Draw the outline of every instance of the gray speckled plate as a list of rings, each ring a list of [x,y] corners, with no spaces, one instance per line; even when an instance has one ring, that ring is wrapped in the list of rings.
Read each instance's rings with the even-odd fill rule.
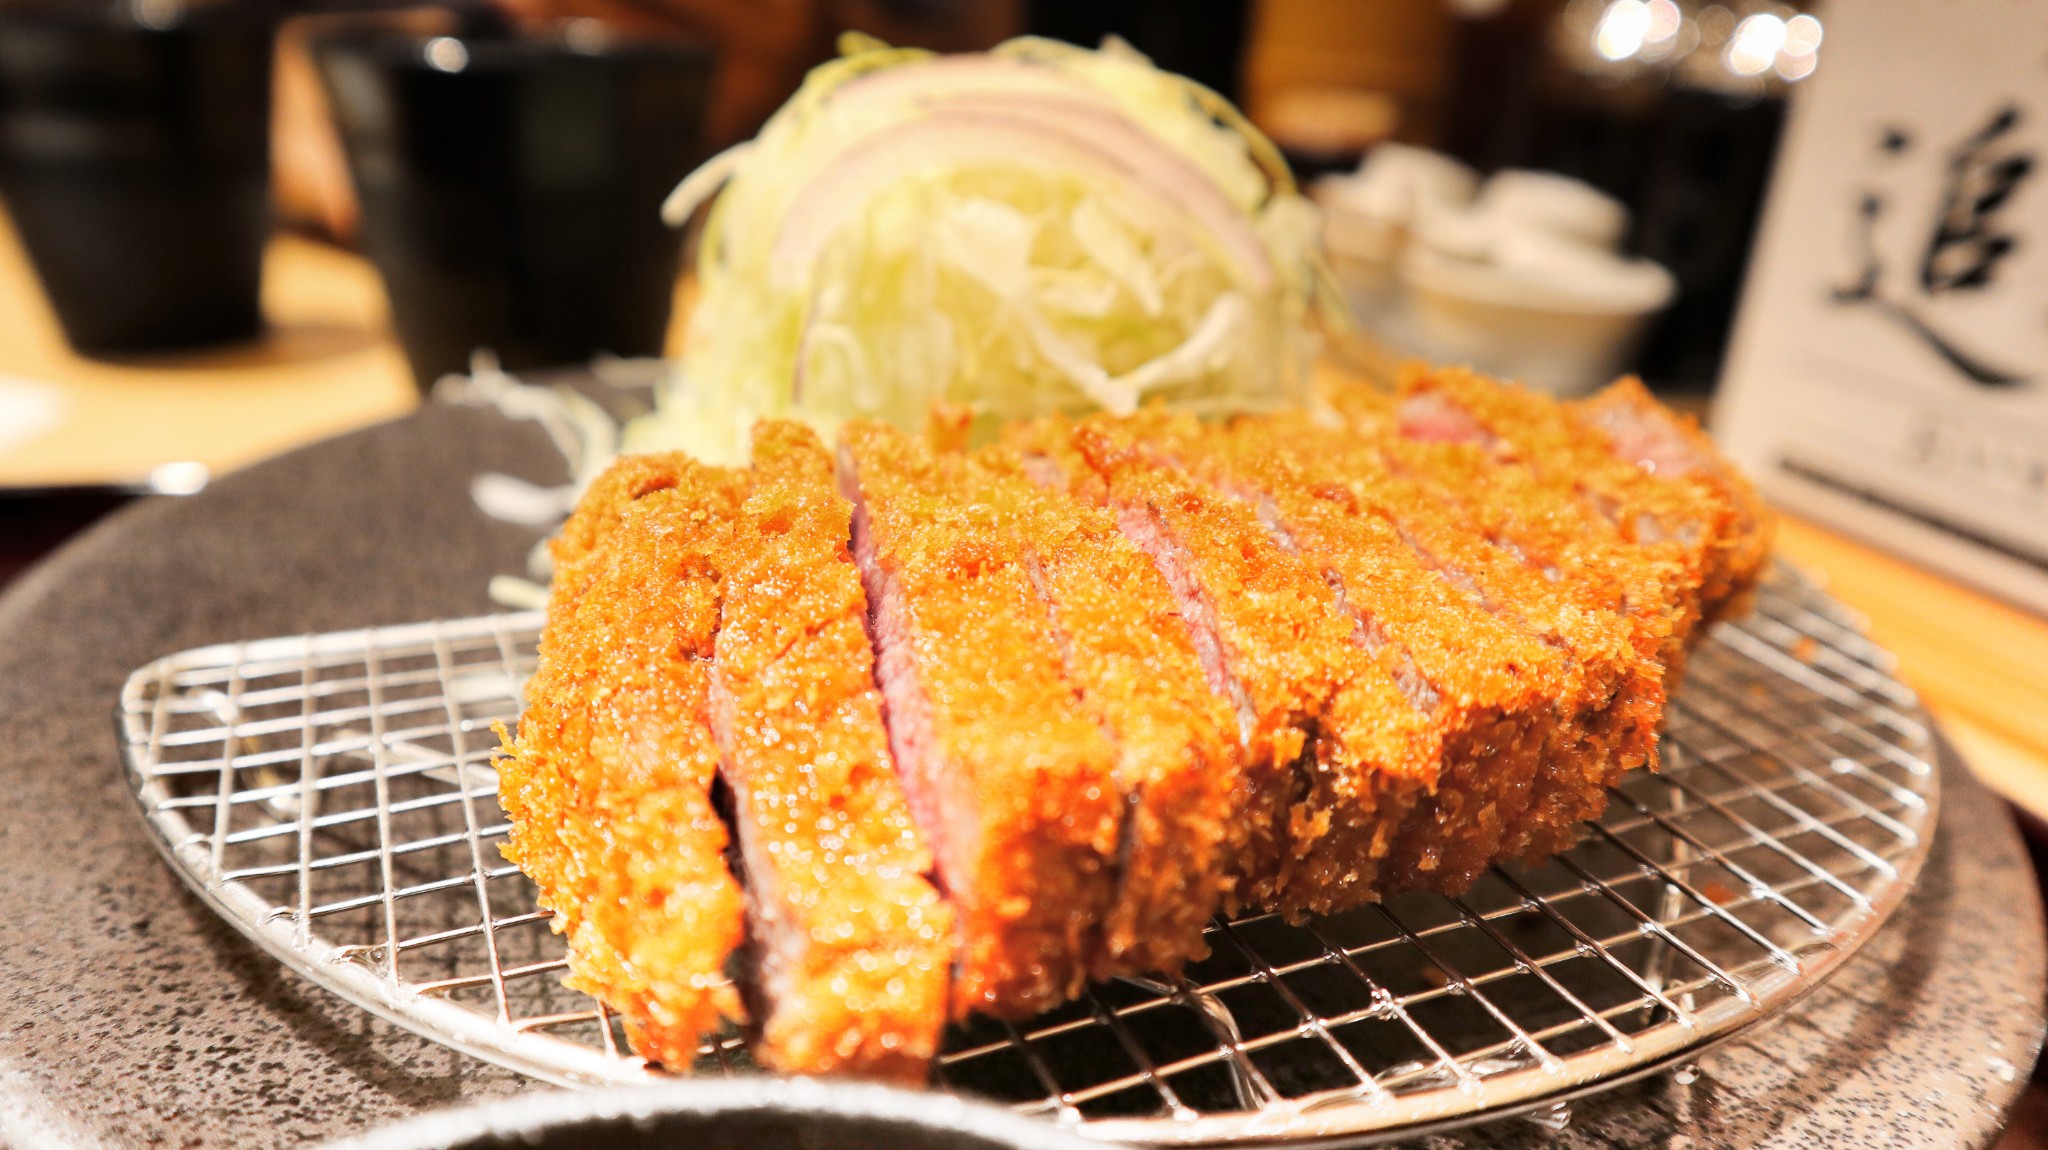
[[[0,964],[0,1144],[266,1147],[343,1134],[429,1107],[519,1092],[531,1084],[381,1022],[290,976],[184,891],[153,852],[123,786],[108,710],[127,670],[168,651],[240,638],[477,614],[488,574],[520,570],[532,534],[484,521],[466,497],[469,476],[490,468],[553,482],[561,466],[540,434],[478,411],[436,408],[235,474],[192,499],[146,501],[120,513],[17,584],[0,603],[0,713],[11,737],[0,747],[0,880],[9,919]],[[1949,763],[1940,834],[1916,893],[1861,955],[1787,1018],[1710,1056],[1697,1072],[1655,1077],[1579,1103],[1561,1130],[1520,1120],[1434,1139],[1436,1145],[1705,1146],[1982,1144],[1991,1138],[2030,1068],[2042,1034],[2042,913],[2018,838],[1996,800]]]

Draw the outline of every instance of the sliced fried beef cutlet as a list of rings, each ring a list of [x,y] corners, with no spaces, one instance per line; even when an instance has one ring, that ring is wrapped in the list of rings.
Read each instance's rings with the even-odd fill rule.
[[[1683,566],[1682,582],[1697,587],[1696,595],[1679,597],[1674,629],[1681,643],[1696,639],[1700,624],[1738,611],[1762,570],[1769,548],[1771,517],[1751,486],[1717,457],[1701,433],[1652,401],[1634,381],[1625,381],[1588,400],[1567,404],[1463,370],[1416,371],[1403,379],[1399,421],[1403,433],[1416,440],[1476,443],[1499,462],[1524,466],[1549,484],[1568,485],[1630,541],[1675,557]]]
[[[1425,474],[1554,579],[1609,583],[1635,630],[1637,649],[1662,669],[1665,694],[1678,688],[1688,647],[1703,633],[1701,624],[1741,609],[1768,555],[1770,515],[1752,488],[1719,457],[1698,430],[1658,405],[1631,379],[1579,404],[1566,404],[1457,369],[1409,373],[1391,420],[1400,434],[1388,435],[1386,404],[1356,391],[1338,401],[1362,432],[1377,435],[1400,465]],[[1526,845],[1528,854],[1544,853],[1569,834],[1572,819],[1595,813],[1588,802],[1566,802],[1546,823],[1555,831]]]
[[[579,499],[573,513],[547,545],[557,576],[567,571],[573,584],[578,567],[615,531],[628,508],[645,495],[694,482],[690,477],[704,474],[704,469],[687,455],[672,452],[621,456],[598,475]],[[562,580],[551,580],[552,591]]]
[[[1768,557],[1770,513],[1699,432],[1628,383],[1570,405],[1448,369],[1410,374],[1398,399],[1354,390],[1329,397],[1336,419],[1296,412],[1211,423],[1161,412],[1012,423],[997,446],[968,450],[963,420],[934,420],[940,452],[879,423],[848,424],[836,457],[796,424],[763,424],[750,473],[707,468],[678,455],[629,457],[599,477],[553,545],[556,573],[528,706],[499,770],[515,860],[569,939],[570,981],[620,1012],[637,1049],[661,1065],[688,1066],[709,1030],[752,1012],[755,1054],[774,1070],[918,1080],[947,1021],[975,1012],[1017,1019],[1066,1002],[1092,978],[1172,971],[1203,952],[1203,925],[1216,906],[1300,915],[1341,910],[1402,889],[1460,890],[1490,863],[1564,850],[1625,770],[1653,762],[1665,697],[1703,623],[1740,609]],[[745,889],[727,868],[728,833],[710,793],[724,774]],[[738,991],[725,977],[729,956],[750,935]]]
[[[711,713],[744,864],[753,971],[741,984],[760,1032],[753,1046],[758,1061],[774,1071],[922,1081],[946,1020],[954,935],[951,912],[925,875],[932,865],[896,776],[875,681],[860,576],[847,549],[851,508],[835,489],[832,459],[815,435],[799,425],[775,422],[756,427],[752,489],[719,556],[725,594],[712,667]]]
[[[1336,402],[1355,428],[1366,434],[1383,434],[1389,418],[1400,438],[1433,450],[1440,466],[1472,456],[1471,473],[1489,476],[1494,487],[1518,478],[1561,507],[1572,505],[1581,517],[1606,522],[1614,539],[1640,553],[1642,566],[1670,572],[1672,586],[1664,603],[1670,635],[1664,648],[1668,682],[1703,614],[1700,593],[1706,579],[1710,536],[1721,528],[1696,519],[1703,512],[1715,517],[1721,513],[1692,499],[1654,495],[1637,468],[1616,456],[1601,438],[1586,433],[1557,401],[1459,369],[1406,374],[1398,401],[1360,391],[1346,392]],[[1622,497],[1638,498],[1653,497],[1656,512],[1641,517],[1623,512]],[[1683,517],[1683,524],[1665,532],[1661,517]]]
[[[1111,906],[1122,806],[1115,776],[1116,752],[1067,677],[1050,615],[1033,584],[1027,559],[995,506],[976,495],[964,456],[936,455],[884,424],[848,424],[840,448],[839,486],[853,503],[854,552],[865,586],[891,748],[915,818],[935,857],[939,881],[954,909],[959,943],[953,1010],[1017,1018],[1057,1004],[1080,992],[1100,928]]]
[[[1227,904],[1238,907],[1275,907],[1300,860],[1329,829],[1331,800],[1317,785],[1352,787],[1359,773],[1318,780],[1314,745],[1326,711],[1369,658],[1352,643],[1352,624],[1339,608],[1337,595],[1313,565],[1282,547],[1250,506],[1160,460],[1132,423],[1099,417],[1076,424],[1054,419],[1010,426],[1004,436],[1040,480],[1107,507],[1124,535],[1150,558],[1174,596],[1210,688],[1234,710],[1244,758],[1238,794],[1242,821],[1229,848],[1235,855],[1236,882]]]
[[[1707,621],[1740,616],[1747,611],[1770,554],[1775,519],[1753,484],[1720,455],[1695,422],[1680,416],[1656,402],[1639,381],[1630,376],[1585,400],[1567,405],[1576,424],[1605,435],[1612,455],[1632,464],[1668,495],[1681,493],[1720,505],[1712,519],[1721,529],[1709,533],[1709,560],[1700,594]],[[1684,532],[1682,518],[1664,522],[1663,533]]]
[[[1520,556],[1552,582],[1577,580],[1602,608],[1627,614],[1641,654],[1661,660],[1682,656],[1684,635],[1698,615],[1698,579],[1694,564],[1676,543],[1642,544],[1630,539],[1567,479],[1560,480],[1498,457],[1481,442],[1416,439],[1402,432],[1398,401],[1376,395],[1348,397],[1344,405],[1353,430],[1374,445],[1397,471],[1459,506],[1489,539]]]
[[[1090,970],[1092,977],[1176,972],[1186,960],[1206,954],[1202,931],[1218,905],[1226,880],[1222,847],[1233,820],[1238,767],[1234,714],[1222,697],[1209,690],[1200,661],[1171,590],[1147,556],[1121,534],[1108,511],[1031,481],[1016,451],[998,448],[979,453],[972,482],[1016,533],[1032,582],[1047,607],[1067,676],[1116,749],[1115,778],[1126,810],[1118,852],[1115,893]]]
[[[1391,467],[1386,455],[1356,431],[1324,429],[1306,416],[1288,415],[1269,420],[1271,431],[1330,469],[1328,475],[1370,498],[1427,560],[1503,619],[1513,622],[1566,657],[1567,678],[1555,696],[1560,722],[1543,758],[1529,806],[1511,819],[1502,844],[1503,857],[1548,853],[1570,840],[1580,819],[1604,809],[1607,784],[1625,771],[1653,763],[1663,703],[1662,669],[1653,649],[1637,649],[1634,624],[1615,609],[1619,591],[1596,571],[1574,570],[1570,577],[1550,579],[1523,554],[1494,542],[1465,509]]]
[[[1642,478],[1601,444],[1575,430],[1564,407],[1553,400],[1455,370],[1407,375],[1400,400],[1356,390],[1335,398],[1354,431],[1397,446],[1400,463],[1489,520],[1490,525],[1556,578],[1593,566],[1610,571],[1641,634],[1661,637],[1659,648],[1669,683],[1701,615],[1700,595],[1708,555],[1700,533],[1691,543],[1622,520],[1617,502],[1598,493],[1642,486]]]
[[[534,881],[555,929],[568,936],[569,985],[597,996],[622,1015],[636,1050],[672,1068],[691,1065],[704,1033],[744,1012],[723,968],[743,934],[742,894],[724,859],[729,836],[709,797],[719,758],[707,711],[719,589],[712,553],[734,518],[744,477],[670,458],[619,464],[565,530],[535,673],[528,683],[517,736],[499,763],[499,795],[513,825],[504,853]]]
[[[1367,707],[1325,717],[1318,744],[1318,773],[1361,776],[1354,790],[1376,795],[1377,803],[1335,796],[1323,806],[1341,827],[1292,876],[1282,901],[1287,908],[1327,912],[1370,899],[1387,889],[1462,889],[1498,854],[1503,836],[1526,808],[1544,749],[1557,737],[1555,699],[1569,677],[1564,655],[1479,604],[1441,568],[1427,563],[1366,486],[1330,468],[1315,445],[1329,433],[1251,419],[1219,433],[1176,420],[1157,441],[1194,472],[1253,505],[1275,536],[1321,570],[1351,619],[1353,641],[1389,674],[1366,676],[1366,682],[1390,682],[1393,693],[1352,694]],[[1393,736],[1407,743],[1396,752],[1360,756],[1348,746]]]
[[[1634,667],[1604,711],[1591,722],[1596,741],[1583,753],[1556,757],[1544,773],[1527,819],[1506,844],[1506,854],[1522,856],[1548,855],[1570,842],[1578,823],[1604,810],[1606,791],[1629,770],[1655,765],[1655,736],[1666,696],[1666,671],[1684,652],[1674,634],[1694,585],[1685,578],[1683,562],[1667,551],[1630,544],[1567,485],[1543,482],[1528,469],[1494,460],[1479,443],[1415,440],[1399,433],[1395,404],[1390,398],[1353,396],[1344,403],[1353,434],[1377,450],[1390,468],[1465,516],[1476,531],[1541,575],[1545,583],[1589,612],[1613,616],[1627,623]]]

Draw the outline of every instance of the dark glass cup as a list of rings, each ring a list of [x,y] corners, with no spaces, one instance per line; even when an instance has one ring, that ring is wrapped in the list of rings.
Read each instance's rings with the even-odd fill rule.
[[[358,34],[320,38],[313,49],[341,129],[361,203],[363,244],[385,279],[399,338],[422,390],[446,373],[465,371],[474,350],[487,348],[510,370],[583,363],[600,352],[641,357],[661,353],[681,257],[681,238],[659,220],[661,200],[702,157],[701,130],[712,61],[707,49],[678,42],[429,37]]]
[[[269,114],[274,25],[260,6],[218,3],[187,9],[175,2],[0,4],[0,190],[68,341],[83,353],[117,353],[185,347],[249,337],[258,333],[260,272],[269,219]]]

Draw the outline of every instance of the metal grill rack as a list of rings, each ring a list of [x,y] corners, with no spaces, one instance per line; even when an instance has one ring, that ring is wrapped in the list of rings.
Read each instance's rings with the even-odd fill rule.
[[[1668,721],[1662,774],[1630,778],[1573,850],[1539,867],[1497,867],[1460,898],[1415,895],[1297,926],[1263,916],[1211,924],[1212,955],[1169,984],[1122,980],[1096,986],[1081,1001],[1022,1024],[975,1020],[949,1033],[934,1085],[995,1098],[1105,1138],[1172,1144],[1380,1137],[1527,1108],[1675,1062],[1790,1005],[1865,941],[1912,884],[1933,830],[1938,785],[1919,705],[1849,613],[1795,573],[1777,571],[1747,621],[1720,627],[1695,655]],[[165,856],[216,909],[296,972],[368,1009],[459,1049],[557,1083],[589,1084],[653,1078],[602,1005],[561,986],[565,952],[527,882],[497,851],[506,829],[490,762],[534,658],[538,613],[223,645],[170,656],[134,673],[119,704],[132,783]],[[747,1070],[745,1044],[729,1033],[704,1046],[697,1072]]]

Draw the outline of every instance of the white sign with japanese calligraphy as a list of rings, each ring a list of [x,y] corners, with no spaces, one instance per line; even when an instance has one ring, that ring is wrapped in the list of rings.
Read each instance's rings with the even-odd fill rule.
[[[1848,0],[1827,5],[1819,68],[1796,95],[1722,388],[1716,431],[1730,451],[1782,504],[2048,612],[2048,0]]]

